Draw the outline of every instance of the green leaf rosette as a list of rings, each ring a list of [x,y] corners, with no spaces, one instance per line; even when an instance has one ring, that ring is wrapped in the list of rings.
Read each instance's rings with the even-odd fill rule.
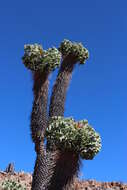
[[[45,68],[52,71],[53,70],[55,70],[55,68],[59,67],[61,59],[61,53],[54,47],[47,50],[43,50],[42,46],[37,44],[29,45],[29,44],[24,46],[24,55],[22,59],[25,66],[29,69],[33,71],[43,71]]]
[[[72,151],[81,156],[81,158],[86,159],[93,159],[94,156],[100,151],[101,147],[101,139],[98,133],[89,125],[87,120],[84,120],[77,122],[72,118],[64,118],[59,116],[55,117],[57,116],[51,118],[48,128],[46,129],[47,147],[48,149],[52,149],[55,147],[62,151]]]
[[[80,62],[80,64],[84,64],[86,60],[87,60],[89,56],[89,52],[88,51],[82,44],[82,43],[71,42],[71,41],[65,39],[61,44],[59,48],[59,50],[62,54],[63,57],[65,57],[69,55],[70,54],[76,58],[77,62]]]
[[[80,121],[78,123],[79,128],[78,126],[78,133],[77,138],[78,138],[80,142],[80,146],[78,147],[79,153],[80,151],[80,156],[84,159],[89,160],[93,159],[96,154],[100,151],[101,147],[101,140],[100,135],[93,129],[95,128],[93,128],[84,120]]]

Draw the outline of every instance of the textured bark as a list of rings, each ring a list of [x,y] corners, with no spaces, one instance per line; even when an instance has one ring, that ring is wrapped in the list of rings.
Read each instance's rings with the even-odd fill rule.
[[[69,84],[72,74],[73,69],[76,62],[76,61],[73,56],[69,56],[65,58],[62,63],[56,81],[54,85],[50,102],[49,115],[50,117],[55,116],[64,116],[64,107],[66,96],[67,89],[69,85]]]
[[[71,187],[73,183],[73,179],[78,175],[79,163],[79,157],[73,152],[61,152],[58,150],[54,150],[54,154],[55,156],[53,159],[54,162],[48,166],[52,168],[49,168],[49,169],[51,173],[50,178],[49,184],[47,188],[49,190],[69,190]],[[55,116],[64,116],[64,108],[66,96],[67,91],[72,74],[76,61],[73,57],[69,55],[69,56],[64,59],[62,63],[55,83],[53,89],[50,104],[49,115],[50,117]]]
[[[73,185],[74,179],[78,176],[79,166],[79,156],[77,155],[73,152],[58,152],[57,155],[56,159],[54,163],[54,167],[52,167],[54,171],[53,172],[49,185],[47,189],[50,190],[70,190]]]
[[[47,123],[47,111],[48,93],[48,87],[49,83],[48,78],[48,73],[45,71],[42,72],[44,73],[37,72],[33,74],[34,84],[33,88],[34,98],[33,106],[32,110],[31,119],[31,133],[32,139],[35,144],[40,144],[38,143],[43,140],[40,138],[43,138],[45,129],[46,129]]]
[[[48,77],[49,73],[46,71],[42,72],[44,73],[37,72],[33,74],[34,84],[33,89],[34,95],[34,99],[32,112],[31,117],[31,133],[32,139],[35,144],[35,149],[37,156],[36,158],[34,170],[32,184],[32,190],[43,190],[45,186],[46,182],[45,176],[48,171],[47,169],[46,158],[46,153],[44,147],[44,136],[45,130],[47,126],[47,113],[48,93],[48,84],[49,86]]]
[[[34,170],[32,184],[32,190],[42,190],[42,189],[44,190],[44,187],[46,182],[44,181],[45,179],[45,174],[47,170],[45,168],[46,160],[44,159],[45,157],[43,153],[43,155],[39,154],[38,153],[36,158]]]
[[[56,156],[59,155],[55,153],[57,152],[50,152],[46,151],[48,152],[44,152],[44,154],[37,154],[36,162],[35,164],[33,177],[32,184],[32,190],[46,190],[47,188],[47,183],[48,185],[52,174],[54,170],[54,158],[55,160],[57,159]]]

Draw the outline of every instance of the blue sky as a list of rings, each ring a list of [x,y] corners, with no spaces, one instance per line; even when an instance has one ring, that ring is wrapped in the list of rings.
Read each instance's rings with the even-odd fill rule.
[[[4,170],[9,162],[14,162],[16,170],[22,170],[32,172],[35,158],[34,146],[31,140],[29,127],[33,96],[32,95],[32,79],[31,74],[23,65],[21,59],[23,52],[24,44],[31,43],[41,43],[45,49],[54,46],[58,47],[61,41],[65,38],[83,43],[90,53],[90,57],[85,66],[77,66],[73,74],[73,76],[67,96],[65,116],[73,116],[76,120],[86,118],[89,122],[102,136],[102,150],[93,161],[83,161],[81,169],[81,178],[94,179],[101,181],[120,181],[127,182],[126,168],[127,160],[127,149],[126,144],[127,140],[127,129],[126,125],[127,121],[127,57],[126,49],[127,35],[127,13],[126,11],[127,1],[113,0],[91,0],[87,1],[83,0],[48,1],[39,0],[35,1],[31,0],[25,1],[26,0],[19,1],[13,0],[11,1],[1,1],[0,10],[0,21],[1,25],[0,32],[0,106],[0,169]],[[56,72],[50,78],[51,89]]]

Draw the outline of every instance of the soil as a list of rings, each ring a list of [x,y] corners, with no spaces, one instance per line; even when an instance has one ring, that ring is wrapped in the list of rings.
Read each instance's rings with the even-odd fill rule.
[[[71,190],[127,190],[127,184],[126,184],[119,182],[98,182],[95,180],[86,180],[80,181],[77,179],[76,178],[74,185]],[[27,190],[30,190],[31,188],[32,179],[32,175],[31,173],[19,172],[9,173],[1,171],[0,172],[0,185],[3,181],[8,180],[13,180],[17,182],[22,184],[22,185],[26,187]]]

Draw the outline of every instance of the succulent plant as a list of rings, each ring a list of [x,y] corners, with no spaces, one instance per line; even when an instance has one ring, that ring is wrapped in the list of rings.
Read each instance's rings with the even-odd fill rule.
[[[57,50],[55,47],[44,50],[42,46],[38,44],[28,45],[30,44],[24,46],[24,55],[22,59],[25,66],[33,72],[34,86],[33,85],[34,98],[33,107],[31,117],[31,134],[33,141],[35,144],[35,150],[37,155],[34,169],[32,185],[32,190],[41,189],[56,190],[70,189],[73,183],[73,179],[78,175],[80,161],[79,158],[88,159],[93,159],[96,154],[100,151],[101,147],[101,139],[99,134],[89,125],[87,120],[76,121],[72,118],[64,118],[64,109],[67,91],[71,77],[72,73],[76,63],[84,64],[89,57],[89,53],[87,49],[80,43],[72,42],[65,39],[60,45],[60,46]],[[62,61],[60,69],[59,69],[56,81],[54,84],[50,102],[49,109],[48,110],[48,87],[49,83],[48,79],[50,72],[60,65],[61,58],[62,56]],[[44,146],[44,134],[47,140],[47,147]],[[49,110],[49,115],[47,111]]]
[[[81,156],[81,158],[86,159],[93,159],[94,156],[100,151],[101,147],[101,140],[99,134],[89,125],[87,120],[84,120],[77,122],[72,118],[65,118],[58,116],[59,117],[54,116],[56,117],[52,117],[49,123],[49,125],[46,131],[47,145],[49,149],[53,149],[53,147],[56,147],[62,151],[69,150],[69,151],[73,151]]]
[[[47,66],[50,70],[54,70],[55,68],[59,67],[61,59],[61,54],[58,50],[58,48],[57,50],[54,46],[53,48],[49,48],[46,52],[45,50],[42,57],[43,57],[43,64],[46,65],[47,65]]]
[[[2,186],[3,190],[26,190],[26,188],[24,186],[17,182],[12,180],[7,180],[3,182],[1,186]]]
[[[89,55],[88,50],[84,47],[83,47],[82,43],[71,42],[71,41],[65,39],[61,44],[59,48],[59,51],[62,53],[63,57],[67,57],[66,56],[71,54],[72,55],[75,57],[78,62],[80,62],[80,64],[84,64],[86,60],[87,58],[88,60]]]
[[[59,66],[60,64],[61,57],[61,53],[54,47],[47,50],[43,50],[42,46],[37,44],[35,44],[31,45],[29,44],[24,46],[24,55],[22,59],[25,66],[29,69],[33,71],[43,71],[45,67],[46,68],[49,70],[53,70]]]

